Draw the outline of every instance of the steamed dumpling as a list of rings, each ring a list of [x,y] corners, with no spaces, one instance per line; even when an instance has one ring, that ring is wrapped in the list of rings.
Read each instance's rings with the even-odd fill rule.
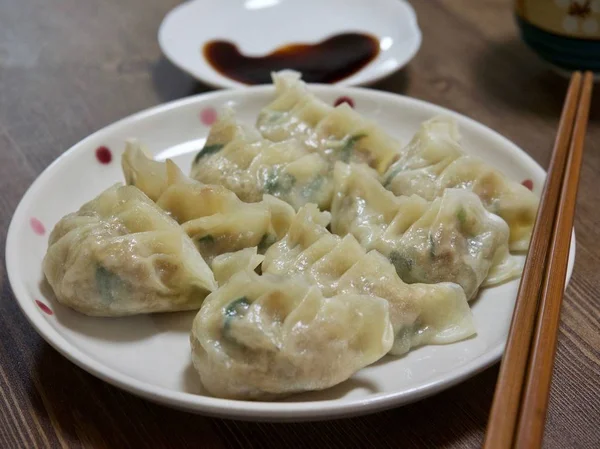
[[[247,248],[234,252],[221,254],[213,259],[211,266],[212,271],[219,286],[223,285],[234,275],[238,272],[249,270],[253,271],[260,265],[264,258],[263,255],[258,254],[256,246],[252,248]]]
[[[475,333],[472,315],[463,290],[459,285],[449,282],[434,284],[406,284],[400,279],[391,263],[377,251],[367,252],[350,233],[343,238],[332,234],[326,229],[330,216],[328,212],[321,212],[313,205],[307,205],[298,212],[286,236],[266,251],[261,272],[285,276],[299,277],[318,287],[325,297],[346,294],[373,295],[388,300],[395,339],[391,354],[403,354],[413,347],[425,344],[448,343],[461,340]]]
[[[164,163],[150,160],[142,153],[139,147],[128,145],[123,157],[123,166],[128,180],[136,185],[147,178],[150,171],[156,183],[144,182],[143,185],[156,195],[156,204],[182,225],[183,230],[191,237],[200,252],[208,262],[218,255],[257,246],[262,253],[273,243],[284,236],[294,215],[294,209],[286,203],[270,195],[264,195],[262,201],[254,203],[244,203],[232,192],[221,186],[215,185],[206,185],[186,177],[172,161],[168,160]]]
[[[402,156],[388,170],[382,178],[384,186],[397,195],[418,195],[430,201],[442,195],[446,188],[461,188],[470,190],[479,196],[487,210],[503,218],[510,228],[510,249],[517,251],[527,250],[538,206],[538,198],[528,189],[517,182],[511,180],[476,157],[464,153],[459,143],[459,133],[455,122],[448,118],[435,118],[424,123],[408,145],[402,152]]]
[[[476,333],[472,314],[463,291],[459,285],[447,282],[435,284],[406,284],[398,276],[393,267],[383,255],[374,250],[362,257],[338,279],[336,291],[340,294],[368,294],[387,299],[390,309],[390,318],[394,331],[394,343],[390,353],[396,355],[401,355],[416,347],[431,344],[445,344],[457,342],[472,336]],[[321,262],[323,267],[337,262],[336,258],[343,256],[339,253],[330,255]],[[351,240],[351,236],[347,236],[345,240]]]
[[[378,360],[388,352],[393,341],[387,302],[380,298],[354,294],[325,298],[318,289],[300,279],[268,274],[259,275],[247,269],[236,274],[224,285],[208,297],[193,323],[191,338],[193,363],[206,389],[214,396],[237,399],[267,399],[299,392],[324,389],[344,381],[360,369]]]
[[[398,197],[384,188],[369,169],[363,166],[338,163],[335,170],[335,193],[332,205],[332,231],[340,236],[351,232],[366,249],[376,249],[391,261],[402,280],[409,283],[420,282],[424,283],[453,282],[461,285],[469,299],[473,298],[481,285],[492,285],[519,276],[522,267],[508,251],[509,230],[507,224],[499,217],[486,211],[477,195],[464,189],[446,189],[441,197],[429,202],[415,195]]]
[[[278,142],[293,138],[302,143],[307,150],[323,155],[332,165],[336,161],[365,163],[383,173],[398,156],[400,144],[381,128],[364,118],[345,103],[335,108],[325,103],[309,92],[308,88],[297,72],[285,71],[272,75],[276,91],[276,98],[259,113],[257,124],[258,129],[265,138]]]
[[[248,170],[251,162],[260,152],[262,148],[261,137],[256,131],[237,122],[231,110],[225,110],[219,116],[216,122],[212,125],[204,147],[198,152],[193,161],[191,171],[191,177],[203,183],[213,185],[220,185],[235,193],[243,202],[256,202],[261,200],[264,192],[253,174]]]
[[[43,263],[44,273],[59,302],[82,313],[98,316],[118,316],[145,313],[198,309],[209,292],[215,290],[217,286],[212,272],[189,238],[180,228],[178,224],[135,187],[115,185],[81,207],[79,211],[63,217],[55,227],[50,236],[48,249]]]
[[[226,110],[212,127],[205,146],[198,154],[194,160],[191,173],[192,178],[207,184],[220,185],[232,191],[242,200],[248,202],[256,202],[261,200],[264,194],[269,194],[288,203],[296,209],[310,202],[317,204],[323,208],[329,207],[332,191],[332,185],[330,177],[331,166],[321,155],[307,151],[300,143],[292,139],[275,143],[262,138],[256,131],[237,123],[232,112]]]
[[[157,201],[160,196],[167,187],[167,171],[164,163],[153,160],[145,148],[136,139],[130,139],[126,141],[125,151],[124,151],[121,162],[126,184],[135,186],[148,196],[153,201]]]

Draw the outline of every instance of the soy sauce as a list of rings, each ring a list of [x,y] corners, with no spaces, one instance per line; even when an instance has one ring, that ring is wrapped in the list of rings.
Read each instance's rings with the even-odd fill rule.
[[[375,58],[379,52],[379,41],[376,37],[363,33],[345,33],[335,35],[315,44],[292,43],[281,47],[267,55],[258,57],[244,56],[233,42],[218,40],[207,42],[203,48],[203,55],[216,71],[229,78],[245,84],[266,84],[271,82],[271,72],[286,69],[291,69],[301,72],[304,82],[331,83],[344,79],[357,72]]]

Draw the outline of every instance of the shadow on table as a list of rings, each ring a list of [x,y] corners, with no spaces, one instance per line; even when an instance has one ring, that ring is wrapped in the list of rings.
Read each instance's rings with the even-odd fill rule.
[[[428,447],[478,447],[482,440],[497,374],[497,365],[457,386],[428,399],[399,408],[361,417],[310,423],[257,423],[208,418],[174,410],[148,402],[107,384],[76,367],[44,343],[36,357],[32,377],[37,388],[31,387],[30,398],[40,417],[48,416],[59,437],[69,443],[80,442],[86,447],[103,448],[130,447],[183,448],[194,447],[278,449],[282,447],[299,448]]]
[[[214,90],[215,89],[197,80],[174,65],[163,56],[152,67],[151,74],[155,89],[161,101],[165,102],[184,97]],[[372,85],[366,86],[374,89],[403,94],[407,92],[410,75],[410,66],[409,66]]]
[[[476,81],[482,85],[480,91],[486,96],[480,100],[492,104],[499,103],[516,110],[526,109],[534,114],[559,119],[568,86],[568,79],[555,72],[519,39],[516,37],[496,44],[489,44],[481,55],[479,63],[475,65],[476,69]],[[590,120],[600,120],[600,90],[598,87],[593,95]]]
[[[213,90],[210,86],[203,84],[174,65],[163,56],[154,64],[151,70],[151,75],[154,86],[158,96],[161,101],[166,102],[188,96],[194,95]]]
[[[288,447],[299,448],[318,448],[322,447],[349,448],[382,447],[398,448],[403,447],[425,448],[462,447],[480,447],[482,440],[497,374],[496,366],[462,384],[438,395],[407,406],[360,417],[308,423],[291,423],[287,424],[257,423],[223,420],[215,420],[214,424],[228,443],[244,440],[244,444],[232,447],[270,448],[283,447],[284,442]]]
[[[404,95],[407,92],[410,80],[411,74],[411,67],[407,66],[401,70],[392,74],[384,79],[373,84],[366,87],[370,88]]]

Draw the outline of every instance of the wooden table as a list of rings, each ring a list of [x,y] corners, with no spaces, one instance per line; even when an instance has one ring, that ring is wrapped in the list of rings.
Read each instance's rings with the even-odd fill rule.
[[[147,402],[97,380],[62,357],[38,336],[17,307],[2,264],[0,331],[0,447],[9,449],[42,447],[147,448],[211,447],[298,448],[438,447],[473,448],[481,445],[498,369],[498,365],[443,393],[413,405],[360,418],[316,423],[284,424],[258,424],[206,418],[171,410]],[[0,3],[0,220],[5,230],[19,199],[36,176],[57,156],[90,133],[122,117],[150,106],[207,90],[163,59],[156,41],[157,29],[165,13],[178,3],[174,0],[111,0],[97,1],[65,0],[9,0]],[[500,132],[530,153],[543,167],[547,165],[567,82],[553,74],[518,39],[509,1],[414,0],[424,37],[421,51],[406,69],[375,87],[441,104],[472,117]],[[595,90],[577,209],[577,256],[575,269],[565,300],[545,440],[547,448],[600,448],[600,304],[598,300],[600,257],[600,89]],[[0,250],[4,254],[5,236],[3,231]]]

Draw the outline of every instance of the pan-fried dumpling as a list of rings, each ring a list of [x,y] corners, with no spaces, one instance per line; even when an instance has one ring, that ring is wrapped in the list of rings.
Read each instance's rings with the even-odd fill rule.
[[[398,156],[399,143],[378,126],[364,118],[345,103],[335,108],[326,104],[309,92],[305,83],[301,81],[298,73],[286,71],[272,75],[277,97],[258,114],[257,127],[263,136],[274,141],[281,141],[294,138],[301,142],[309,151],[321,153],[331,164],[339,160],[345,162],[363,162],[383,173]]]
[[[510,249],[517,251],[527,250],[538,206],[538,198],[529,190],[517,182],[511,180],[476,157],[464,153],[459,144],[459,134],[455,122],[448,118],[435,118],[424,123],[408,145],[402,152],[402,157],[391,166],[383,177],[383,185],[397,195],[409,195],[416,194],[430,201],[442,195],[446,188],[462,188],[471,190],[479,196],[487,210],[503,218],[510,227]]]
[[[464,189],[446,189],[441,197],[430,203],[415,195],[398,197],[383,188],[367,167],[337,163],[335,170],[335,193],[332,205],[332,232],[341,235],[352,233],[367,250],[376,249],[391,261],[401,279],[409,283],[426,283],[453,282],[462,286],[469,300],[473,298],[482,284],[491,285],[516,277],[520,274],[521,266],[508,251],[509,230],[507,224],[499,217],[486,211],[477,195]]]
[[[329,207],[332,191],[332,184],[330,176],[331,166],[320,154],[308,152],[298,141],[293,139],[277,142],[272,142],[262,138],[253,130],[244,127],[236,122],[232,112],[226,110],[212,127],[205,146],[197,155],[192,165],[191,177],[204,183],[223,186],[232,191],[243,201],[256,202],[262,199],[263,194],[270,194],[288,203],[296,209],[310,202],[317,204],[323,208]]]
[[[241,399],[267,399],[299,392],[324,389],[344,381],[360,369],[378,360],[388,352],[393,342],[393,335],[386,301],[378,297],[352,294],[327,298],[315,287],[298,278],[268,274],[259,275],[247,269],[236,274],[224,285],[208,297],[193,323],[191,338],[193,363],[206,389],[212,394],[219,397]]]
[[[43,263],[44,273],[59,302],[82,313],[98,316],[118,316],[145,313],[198,309],[209,292],[215,290],[217,286],[212,272],[187,235],[183,232],[178,224],[135,187],[116,184],[80,208],[78,212],[63,217],[55,227],[50,236],[48,249]]]
[[[317,286],[325,296],[349,294],[374,295],[387,300],[390,306],[390,316],[394,329],[395,341],[391,353],[401,354],[416,346],[431,343],[448,343],[461,340],[475,333],[472,315],[463,290],[459,285],[449,282],[434,284],[406,284],[400,279],[391,263],[377,251],[366,252],[350,233],[343,238],[332,234],[326,229],[330,216],[328,212],[319,212],[315,205],[308,204],[298,212],[285,237],[267,250],[262,266],[262,272],[283,276],[300,277]]]
[[[124,153],[123,162],[124,169],[138,173],[134,180],[138,181],[147,177],[147,168],[151,168],[162,186],[162,191],[153,185],[152,192],[158,194],[156,201],[158,206],[169,213],[192,239],[201,253],[208,262],[220,254],[237,251],[246,248],[257,246],[262,253],[273,243],[284,236],[294,215],[294,209],[286,203],[266,194],[261,202],[253,203],[244,203],[232,192],[221,186],[206,185],[186,177],[172,161],[168,160],[164,163],[149,160],[142,154],[140,149],[130,145]],[[126,167],[125,161],[131,161]],[[126,175],[127,180],[133,178]]]

